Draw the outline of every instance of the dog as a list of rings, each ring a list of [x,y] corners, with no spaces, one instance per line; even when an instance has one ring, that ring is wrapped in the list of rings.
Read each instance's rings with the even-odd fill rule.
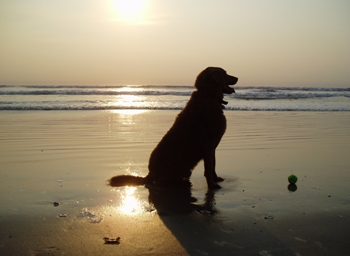
[[[223,100],[224,94],[231,94],[236,92],[230,85],[237,84],[238,78],[228,75],[224,69],[216,67],[208,67],[197,76],[195,83],[196,90],[191,94],[191,97],[184,109],[179,113],[173,125],[165,135],[153,151],[150,156],[148,168],[150,173],[145,177],[141,177],[129,175],[121,175],[112,177],[109,181],[110,186],[117,186],[153,184],[159,186],[184,186],[191,185],[189,180],[193,170],[200,161],[204,159],[204,174],[209,189],[218,189],[222,187],[216,183],[225,180],[216,174],[215,167],[215,151],[226,129],[226,119],[223,112],[223,109],[227,102]]]

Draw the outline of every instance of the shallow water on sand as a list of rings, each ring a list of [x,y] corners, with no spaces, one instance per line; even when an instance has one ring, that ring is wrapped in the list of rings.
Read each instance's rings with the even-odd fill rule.
[[[178,111],[129,111],[36,111],[30,112],[5,111],[0,114],[0,221],[1,237],[0,252],[7,253],[13,250],[20,253],[32,249],[33,254],[57,248],[56,255],[68,253],[70,248],[80,248],[78,255],[84,255],[87,251],[79,245],[81,241],[92,245],[91,250],[102,251],[107,255],[113,254],[113,247],[103,248],[102,237],[116,235],[123,237],[119,250],[127,255],[140,254],[150,250],[154,253],[168,253],[174,250],[180,254],[208,254],[233,252],[248,255],[266,253],[273,255],[313,255],[306,250],[311,250],[318,255],[344,255],[350,223],[350,190],[348,186],[350,179],[350,129],[350,113],[270,112],[226,112],[227,130],[217,150],[217,173],[226,179],[222,184],[222,190],[208,191],[203,174],[203,162],[195,168],[191,180],[193,185],[190,190],[179,190],[139,187],[110,188],[105,181],[114,175],[130,173],[146,176],[149,155],[158,142],[170,127]],[[296,192],[289,192],[287,177],[293,173],[299,177]],[[28,241],[19,247],[15,237]],[[134,241],[137,236],[149,242]],[[60,239],[46,239],[49,234]],[[25,223],[29,225],[27,229],[20,229]],[[151,226],[158,234],[148,231]],[[60,206],[54,207],[53,202],[58,202]]]
[[[49,191],[61,188],[60,194],[67,190],[75,194],[92,186],[104,190],[105,181],[112,176],[125,173],[133,173],[139,175],[146,175],[149,155],[158,142],[170,127],[177,113],[176,111],[93,111],[11,112],[1,112],[1,154],[0,158],[2,182],[1,193],[3,201],[16,195],[30,197],[33,193],[22,193],[27,190],[47,195]],[[265,193],[287,192],[287,178],[292,172],[299,177],[298,188],[305,186],[309,188],[336,191],[344,196],[348,194],[349,169],[350,161],[347,156],[350,149],[349,113],[318,113],[300,112],[296,113],[276,112],[226,112],[228,123],[226,132],[217,150],[217,172],[228,180],[223,183],[224,189],[228,187],[244,189],[261,190]],[[193,192],[198,189],[202,193],[206,186],[203,176],[203,163],[199,163],[192,174]],[[79,189],[74,185],[70,188],[69,183],[79,185]],[[87,193],[93,198],[95,193]]]

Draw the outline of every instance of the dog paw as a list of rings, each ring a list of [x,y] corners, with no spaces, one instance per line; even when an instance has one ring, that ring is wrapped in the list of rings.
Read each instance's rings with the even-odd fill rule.
[[[213,180],[216,182],[220,182],[224,181],[224,178],[218,177],[217,177]]]

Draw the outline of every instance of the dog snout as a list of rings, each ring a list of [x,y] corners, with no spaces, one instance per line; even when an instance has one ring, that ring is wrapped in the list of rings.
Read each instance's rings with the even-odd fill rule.
[[[237,83],[238,82],[238,78],[233,76],[227,75],[227,79],[226,80],[228,85],[233,85]]]

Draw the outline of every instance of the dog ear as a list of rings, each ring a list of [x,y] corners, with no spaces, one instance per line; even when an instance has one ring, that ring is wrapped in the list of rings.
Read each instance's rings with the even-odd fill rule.
[[[195,83],[195,87],[199,90],[200,89],[206,89],[204,88],[208,87],[208,82],[209,72],[208,68],[204,70],[200,73],[199,74],[196,79]]]

